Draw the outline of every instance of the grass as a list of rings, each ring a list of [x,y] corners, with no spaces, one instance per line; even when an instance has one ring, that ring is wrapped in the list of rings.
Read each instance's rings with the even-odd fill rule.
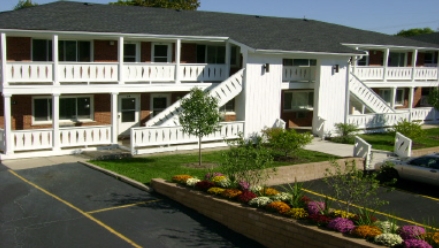
[[[187,153],[189,154],[165,155],[158,156],[139,157],[126,159],[99,161],[91,161],[91,163],[125,176],[146,184],[150,183],[152,178],[163,178],[167,180],[170,180],[172,176],[180,174],[188,174],[202,179],[206,173],[210,171],[221,172],[221,166],[213,168],[195,168],[186,165],[191,164],[198,164],[198,153]],[[298,159],[291,161],[274,162],[272,166],[275,167],[296,164],[311,162],[325,161],[339,158],[332,155],[310,151],[302,150],[298,156]],[[203,152],[202,159],[203,164],[221,164],[221,155],[223,151],[217,151],[213,152]]]
[[[363,139],[370,144],[371,144],[373,149],[383,150],[390,151],[394,150],[395,134],[390,132],[388,133],[366,134],[358,135]],[[419,149],[437,146],[439,145],[439,128],[434,128],[430,129],[423,129],[424,135],[421,137],[416,137],[413,141],[412,149]]]

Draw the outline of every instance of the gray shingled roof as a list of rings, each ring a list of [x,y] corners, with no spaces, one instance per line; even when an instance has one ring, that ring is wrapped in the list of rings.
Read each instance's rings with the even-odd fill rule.
[[[436,33],[420,35],[411,37],[409,38],[420,41],[434,44],[439,45],[439,32],[436,32]]]
[[[288,18],[283,18],[234,14],[198,11],[179,11],[168,9],[92,4],[64,1],[60,1],[14,11],[0,13],[0,29],[37,30],[62,31],[76,31],[139,34],[191,36],[228,37],[252,48],[262,50],[299,51],[310,52],[337,53],[352,53],[356,51],[342,44],[367,44],[424,47],[439,47],[439,45],[434,45],[409,39],[381,34],[318,21]]]

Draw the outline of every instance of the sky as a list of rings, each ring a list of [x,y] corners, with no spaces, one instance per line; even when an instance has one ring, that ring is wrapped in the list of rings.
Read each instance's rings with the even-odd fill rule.
[[[351,27],[379,32],[389,34],[395,34],[399,31],[405,29],[429,27],[435,31],[439,31],[439,0],[337,0],[333,1],[327,0],[200,0],[201,6],[198,10],[203,11],[223,12],[267,16],[273,16],[295,18],[304,18],[339,24]],[[0,11],[5,11],[12,10],[19,0],[0,0]],[[118,0],[70,0],[72,1],[96,3],[106,4],[110,2],[115,2]],[[52,2],[57,0],[32,0],[34,3],[41,4]]]

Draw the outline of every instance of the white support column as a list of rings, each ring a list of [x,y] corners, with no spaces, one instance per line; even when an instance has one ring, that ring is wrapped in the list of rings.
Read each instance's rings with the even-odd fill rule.
[[[395,106],[396,95],[397,87],[393,87],[391,93],[391,100],[390,104],[393,109]]]
[[[348,122],[348,120],[350,112],[349,110],[350,108],[350,91],[349,84],[351,75],[350,74],[350,64],[348,61],[347,65],[345,81],[346,81],[345,98],[345,106],[344,123],[347,124]]]
[[[4,132],[5,138],[4,136],[5,142],[5,149],[4,153],[8,155],[9,154],[13,154],[14,152],[14,139],[12,133],[12,126],[11,121],[12,117],[11,112],[11,99],[12,95],[3,93],[4,101]]]
[[[225,58],[226,68],[225,75],[226,73],[226,78],[228,78],[230,74],[231,58],[231,45],[229,41],[226,41],[226,49],[225,53],[226,51]]]
[[[111,139],[111,143],[114,145],[116,145],[118,141],[118,115],[119,117],[118,108],[118,93],[114,92],[112,93],[111,94]]]
[[[124,37],[119,37],[118,44],[118,59],[119,63],[118,68],[118,80],[119,84],[124,84],[124,46]]]
[[[8,81],[7,78],[7,64],[6,66],[7,59],[6,50],[7,52],[6,45],[6,35],[5,33],[1,33],[0,37],[1,49],[0,47],[1,59],[1,83],[4,87],[6,85]]]
[[[410,87],[409,90],[409,100],[408,98],[409,102],[408,104],[409,106],[409,111],[410,115],[409,116],[409,121],[411,121],[411,115],[413,107],[414,90],[414,87]]]
[[[53,132],[52,137],[52,143],[53,147],[52,150],[55,151],[59,151],[61,150],[60,145],[60,139],[59,120],[59,103],[60,93],[53,93],[52,96],[52,128]]]
[[[176,62],[175,75],[175,82],[176,84],[180,84],[181,83],[180,78],[180,70],[181,52],[181,39],[177,39],[175,46],[175,58]]]
[[[53,35],[52,40],[52,52],[53,70],[53,85],[60,85],[58,74],[59,62],[59,54],[58,43],[59,45],[58,39],[58,35]]]
[[[352,59],[351,62],[352,72],[355,76],[356,74],[356,68],[358,64],[358,62],[359,56],[354,56],[350,59]],[[356,47],[355,46],[355,50],[357,50],[360,48]]]
[[[389,53],[389,49],[387,49],[384,51],[383,64],[383,81],[387,82],[387,73],[388,67]]]
[[[415,73],[416,65],[417,61],[418,51],[416,48],[414,51],[413,49],[412,55],[412,59],[411,63],[412,67],[412,77],[411,79],[413,83],[415,80]]]

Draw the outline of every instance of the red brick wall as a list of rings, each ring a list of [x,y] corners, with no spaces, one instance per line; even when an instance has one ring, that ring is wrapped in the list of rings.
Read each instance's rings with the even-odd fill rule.
[[[224,116],[224,120],[222,121],[227,122],[232,122],[236,121],[236,115],[234,114],[227,114]]]
[[[150,119],[151,111],[150,100],[151,102],[150,94],[148,93],[142,93],[141,96],[141,105],[140,118],[140,122],[141,122],[140,126],[144,126],[146,122]]]
[[[151,42],[142,42],[141,45],[141,62],[151,62]]]
[[[7,51],[7,60],[10,61],[30,61],[31,59],[31,38],[27,37],[7,37],[6,39]]]
[[[109,125],[111,124],[111,94],[98,94],[94,95],[94,120],[100,124],[104,124]]]
[[[369,65],[374,66],[383,66],[383,52],[381,51],[372,50],[370,51],[369,52]]]
[[[181,63],[196,63],[196,44],[188,43],[182,43],[181,52]]]
[[[414,91],[413,102],[413,107],[420,107],[420,103],[422,95],[422,89],[421,87],[417,87],[417,89],[416,87]]]
[[[110,41],[114,44],[112,45],[111,45],[109,40],[95,40],[94,43],[94,61],[97,62],[117,62],[118,60],[118,42],[116,41]]]

